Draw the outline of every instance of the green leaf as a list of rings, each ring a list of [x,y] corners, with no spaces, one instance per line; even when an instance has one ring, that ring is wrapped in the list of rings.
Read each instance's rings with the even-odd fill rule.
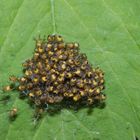
[[[13,74],[17,75],[21,75],[21,63],[32,56],[34,45],[33,38],[39,35],[46,35],[56,33],[61,34],[67,42],[74,41],[79,42],[81,51],[86,53],[90,62],[95,66],[101,67],[105,73],[106,86],[105,93],[107,95],[106,106],[104,109],[94,108],[92,113],[88,115],[88,109],[83,109],[77,112],[65,109],[63,109],[60,113],[53,116],[46,114],[36,127],[35,126],[32,121],[32,117],[33,111],[26,102],[18,98],[18,93],[14,92],[10,93],[12,98],[6,105],[0,104],[0,139],[3,140],[55,140],[69,140],[73,139],[78,140],[135,140],[137,136],[140,140],[140,56],[140,20],[139,15],[140,1],[136,0],[65,0],[14,0],[1,0],[0,5],[0,84],[1,86],[8,84],[8,77]],[[19,108],[19,114],[16,120],[12,122],[9,122],[8,117],[8,110],[13,107],[11,106]],[[1,93],[0,97],[5,93]]]

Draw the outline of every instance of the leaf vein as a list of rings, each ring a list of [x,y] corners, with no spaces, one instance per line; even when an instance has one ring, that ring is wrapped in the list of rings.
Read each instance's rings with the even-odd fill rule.
[[[9,25],[9,29],[5,38],[0,48],[0,52],[1,54],[2,46],[4,46],[5,43],[8,37],[8,35],[10,32],[14,23],[14,22],[16,19],[18,15],[19,11],[21,8],[24,2],[24,0],[23,0],[21,4],[19,6],[15,15],[15,16],[12,21],[10,27]]]
[[[105,7],[109,9],[112,13],[113,15],[119,18],[121,23],[122,23],[122,25],[124,28],[128,33],[131,38],[139,49],[140,49],[140,46],[135,39],[132,34],[129,30],[124,22],[120,16],[109,6],[105,0],[101,0],[104,2]]]

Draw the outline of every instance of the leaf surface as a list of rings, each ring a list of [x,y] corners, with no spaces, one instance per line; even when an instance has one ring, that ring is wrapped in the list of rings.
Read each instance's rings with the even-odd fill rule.
[[[45,140],[43,139],[52,140],[104,140],[135,140],[137,136],[140,140],[140,56],[140,20],[139,15],[140,1],[136,0],[77,0],[29,0],[17,0],[13,1],[9,0],[1,0],[0,5],[0,31],[1,35],[0,40],[0,86],[8,84],[8,79],[9,75],[21,75],[21,63],[32,56],[34,45],[33,38],[39,35],[46,35],[56,33],[61,34],[67,42],[74,41],[79,42],[81,51],[87,54],[89,61],[95,66],[100,66],[105,73],[106,86],[105,93],[107,95],[106,106],[104,109],[94,108],[92,113],[88,115],[88,109],[83,109],[77,112],[65,109],[63,109],[60,113],[53,116],[46,115],[39,123],[36,128],[33,124],[32,119],[33,111],[25,101],[18,99],[18,93],[14,92],[10,93],[12,98],[7,105],[0,104],[0,139],[5,140]],[[19,108],[19,114],[17,118],[14,122],[9,122],[8,117],[8,111],[12,106]],[[3,94],[1,90],[1,96]]]

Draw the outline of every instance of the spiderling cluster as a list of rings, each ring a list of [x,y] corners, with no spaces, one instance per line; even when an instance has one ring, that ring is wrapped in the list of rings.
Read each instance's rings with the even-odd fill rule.
[[[23,77],[17,77],[11,76],[10,79],[12,81],[11,85],[5,87],[5,92],[14,89],[20,91],[20,95],[22,95],[26,97],[36,106],[43,109],[49,104],[59,103],[65,100],[69,100],[71,102],[78,102],[84,104],[90,105],[104,100],[106,96],[101,92],[104,88],[104,74],[101,69],[97,68],[93,68],[88,62],[87,58],[85,54],[79,52],[79,43],[65,43],[62,37],[58,35],[49,35],[47,39],[42,39],[39,37],[36,41],[36,45],[33,56],[31,59],[26,60],[23,64]]]

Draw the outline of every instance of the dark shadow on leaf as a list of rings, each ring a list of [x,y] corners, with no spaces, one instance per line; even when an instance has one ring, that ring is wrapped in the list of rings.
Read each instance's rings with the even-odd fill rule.
[[[16,120],[17,116],[16,114],[15,116],[11,117],[13,116],[9,117],[9,121],[12,122]]]
[[[83,109],[87,109],[87,113],[88,115],[92,115],[94,108],[104,109],[106,105],[105,102],[101,101],[103,102],[96,102],[92,105],[89,105],[84,102],[74,102],[71,100],[67,100],[63,101],[61,103],[53,104],[48,104],[48,106],[45,110],[44,107],[39,107],[42,108],[43,108],[46,113],[51,116],[54,116],[60,114],[62,109],[66,109],[74,111],[76,113],[78,113],[78,111]],[[36,108],[33,103],[30,103],[29,101],[29,103],[32,108]]]
[[[1,99],[0,97],[0,103],[3,103],[1,104],[6,105],[9,101],[11,97],[9,96],[11,95],[3,95]]]

